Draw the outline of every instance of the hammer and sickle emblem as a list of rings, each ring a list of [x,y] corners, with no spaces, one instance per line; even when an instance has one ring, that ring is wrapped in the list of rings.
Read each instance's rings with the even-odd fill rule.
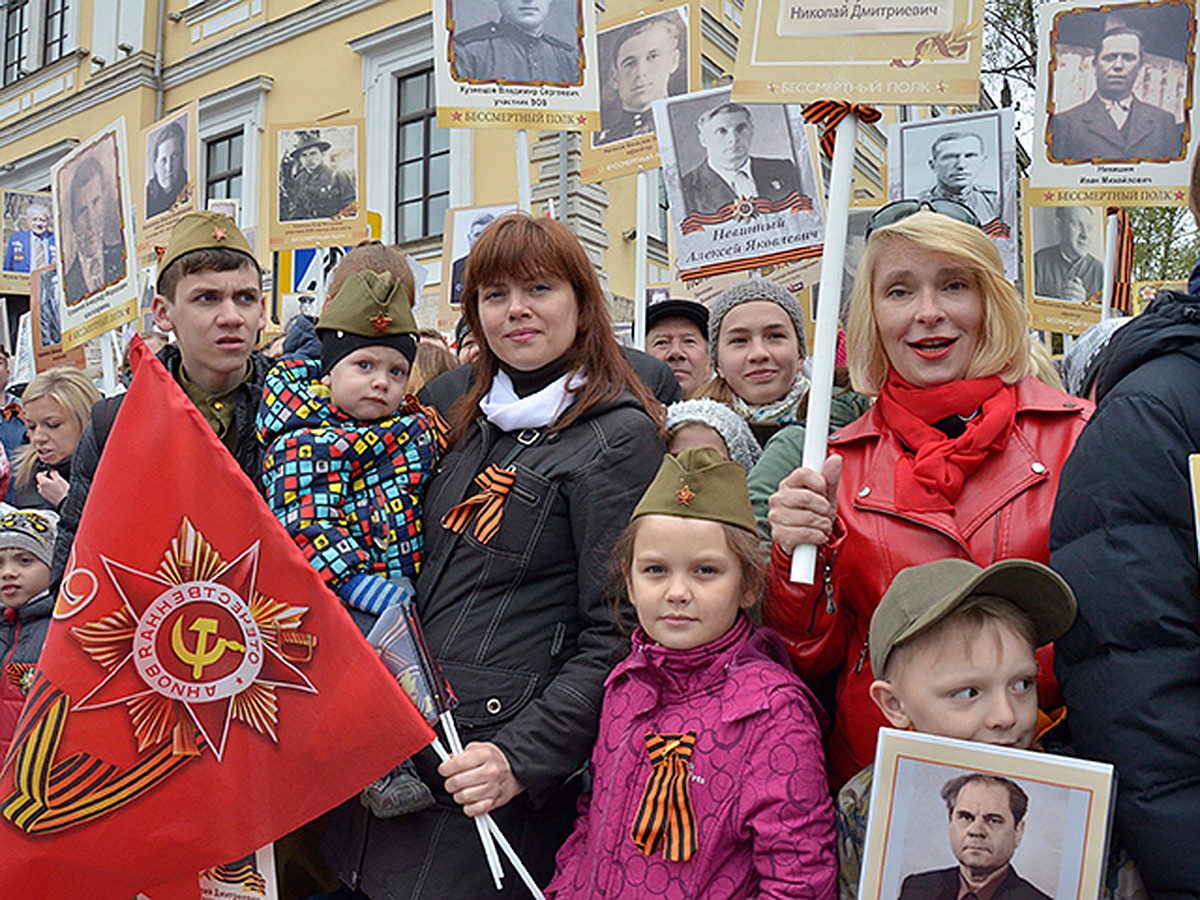
[[[194,649],[189,650],[183,640],[183,619],[181,615],[174,624],[171,635],[172,648],[177,657],[184,663],[191,666],[193,680],[201,679],[205,667],[215,663],[222,657],[227,649],[237,652],[245,652],[244,644],[218,637],[215,644],[210,648],[208,644],[209,637],[216,634],[218,623],[215,619],[204,617],[197,617],[188,628],[197,634]]]

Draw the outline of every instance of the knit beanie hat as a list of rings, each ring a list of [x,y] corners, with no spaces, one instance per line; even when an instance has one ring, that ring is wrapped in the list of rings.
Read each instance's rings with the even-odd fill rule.
[[[400,351],[411,364],[416,355],[418,330],[405,288],[392,273],[363,270],[351,275],[327,304],[315,326],[322,343],[321,359],[323,372],[328,373],[343,357],[362,347],[380,345],[392,347]]]
[[[730,458],[741,465],[748,473],[759,460],[762,452],[747,422],[727,405],[711,399],[702,398],[676,402],[666,408],[666,426],[669,433],[687,424],[703,424],[718,432],[726,445]]]
[[[197,250],[222,249],[238,252],[248,257],[247,262],[258,268],[257,261],[247,239],[230,216],[210,211],[199,211],[183,215],[172,229],[166,248],[158,261],[157,283],[161,284],[162,276],[171,264],[183,255]]]
[[[13,510],[0,517],[0,550],[16,548],[28,551],[49,567],[52,563],[57,525],[57,515],[51,512],[38,510]]]
[[[764,301],[776,303],[790,316],[796,332],[801,354],[807,357],[804,313],[799,303],[787,289],[775,282],[761,278],[752,278],[733,285],[722,292],[710,306],[708,337],[710,358],[716,366],[718,341],[724,318],[734,307],[747,302]]]
[[[1064,384],[1068,392],[1074,396],[1085,397],[1099,370],[1103,352],[1118,329],[1132,320],[1132,317],[1118,316],[1104,320],[1089,327],[1073,343],[1064,356],[1062,364],[1062,375]]]
[[[745,470],[739,464],[726,460],[713,447],[687,448],[677,456],[666,454],[656,476],[635,508],[630,520],[646,515],[665,515],[705,519],[732,525],[757,535],[757,527],[748,492]]]

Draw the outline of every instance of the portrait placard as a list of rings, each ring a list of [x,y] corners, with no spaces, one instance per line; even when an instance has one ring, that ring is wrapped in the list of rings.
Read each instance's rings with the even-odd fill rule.
[[[731,101],[729,87],[654,102],[654,112],[681,278],[693,278],[821,255],[824,238],[824,216],[813,163],[813,148],[799,107],[780,104],[743,105]]]
[[[35,371],[40,372],[56,366],[67,365],[82,368],[86,365],[85,350],[82,346],[67,350],[63,350],[61,329],[62,301],[58,271],[56,266],[48,266],[31,272],[30,316]]]
[[[1099,895],[1115,793],[1113,766],[1091,761],[884,728],[879,731],[859,892],[860,900],[914,896],[957,895],[961,867],[974,878],[984,869],[1007,871],[998,890],[1029,897],[1095,897]],[[989,827],[986,854],[974,830],[985,821]]]
[[[1134,315],[1140,315],[1160,291],[1177,291],[1183,293],[1189,293],[1187,280],[1150,280],[1148,281],[1135,281],[1131,282]]]
[[[275,150],[274,204],[269,241],[270,250],[298,247],[317,247],[352,244],[367,237],[366,210],[359,198],[365,184],[365,152],[361,144],[365,122],[360,119],[339,119],[340,124],[316,126],[301,124],[272,126],[269,146]]]
[[[471,247],[483,232],[494,220],[517,210],[516,202],[485,206],[450,208],[446,210],[443,236],[442,271],[439,295],[438,328],[452,330],[461,315],[461,305],[464,286],[467,260]]]
[[[58,252],[57,239],[54,229],[50,193],[5,189],[0,192],[2,215],[0,222],[0,244],[3,248],[0,276],[0,292],[28,294],[32,291],[30,274],[34,269],[55,264]]]
[[[585,0],[433,0],[434,62],[438,123],[442,127],[594,131],[599,128],[598,74],[592,61],[596,59],[595,5]]]
[[[156,260],[155,246],[165,246],[173,227],[182,216],[200,208],[197,181],[199,170],[197,145],[198,103],[193,103],[156,122],[141,132],[140,157],[144,164],[144,191],[138,199],[138,260],[148,262]]]
[[[1073,335],[1078,335],[1101,319],[1104,281],[1104,254],[1105,224],[1103,208],[1091,206],[1053,207],[1037,207],[1026,204],[1024,210],[1024,285],[1030,327]]]
[[[279,900],[279,892],[276,874],[274,844],[269,844],[254,853],[233,862],[201,871],[199,878],[199,900]]]
[[[1192,123],[1198,76],[1195,63],[1196,13],[1194,0],[1159,0],[1121,5],[1049,2],[1038,7],[1038,97],[1028,203],[1047,206],[1102,205],[1131,206],[1184,205],[1189,181],[1189,161],[1198,137]]]
[[[660,166],[652,107],[654,101],[700,89],[700,4],[693,1],[656,5],[648,15],[645,11],[609,16],[596,37],[598,45],[600,108],[600,130],[583,137],[581,180],[585,184]]]
[[[60,241],[57,264],[63,297],[61,326],[64,350],[77,347],[91,338],[137,319],[137,274],[125,124],[123,116],[83,142],[51,168],[55,229]]]
[[[913,198],[925,200],[952,199],[971,209],[985,231],[995,241],[1003,259],[1007,277],[1015,280],[1019,269],[1015,122],[1012,109],[1000,109],[889,125],[888,158],[890,199]]]
[[[846,243],[844,252],[842,286],[839,307],[838,321],[845,324],[858,267],[866,248],[866,227],[872,215],[877,211],[878,207],[856,207],[849,210]],[[819,282],[812,287],[814,305],[821,300],[821,286]]]
[[[915,3],[866,0],[764,0],[746,4],[734,70],[733,99],[746,102],[799,103],[828,99],[873,103],[978,103],[984,15],[984,0],[933,0]]]

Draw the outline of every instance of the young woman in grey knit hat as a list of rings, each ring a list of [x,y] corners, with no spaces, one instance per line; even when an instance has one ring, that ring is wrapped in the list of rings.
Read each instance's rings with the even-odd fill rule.
[[[800,305],[786,288],[766,279],[754,278],[732,285],[716,298],[710,310],[709,343],[710,354],[717,374],[701,395],[727,404],[750,425],[757,439],[762,443],[783,425],[803,423],[806,412],[809,381],[802,368],[805,356],[804,315]],[[830,427],[839,427],[858,417],[867,407],[867,400],[851,392],[836,391]]]

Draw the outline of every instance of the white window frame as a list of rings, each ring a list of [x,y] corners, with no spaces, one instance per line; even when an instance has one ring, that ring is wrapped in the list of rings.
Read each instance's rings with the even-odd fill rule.
[[[256,162],[262,158],[262,136],[264,129],[267,93],[273,88],[273,80],[266,76],[258,76],[249,80],[199,100],[199,125],[198,129],[199,153],[198,169],[199,173],[198,190],[203,206],[207,185],[207,141],[226,136],[240,129],[243,137],[242,180],[239,213],[241,220],[239,224],[243,230],[258,227],[261,167]]]

